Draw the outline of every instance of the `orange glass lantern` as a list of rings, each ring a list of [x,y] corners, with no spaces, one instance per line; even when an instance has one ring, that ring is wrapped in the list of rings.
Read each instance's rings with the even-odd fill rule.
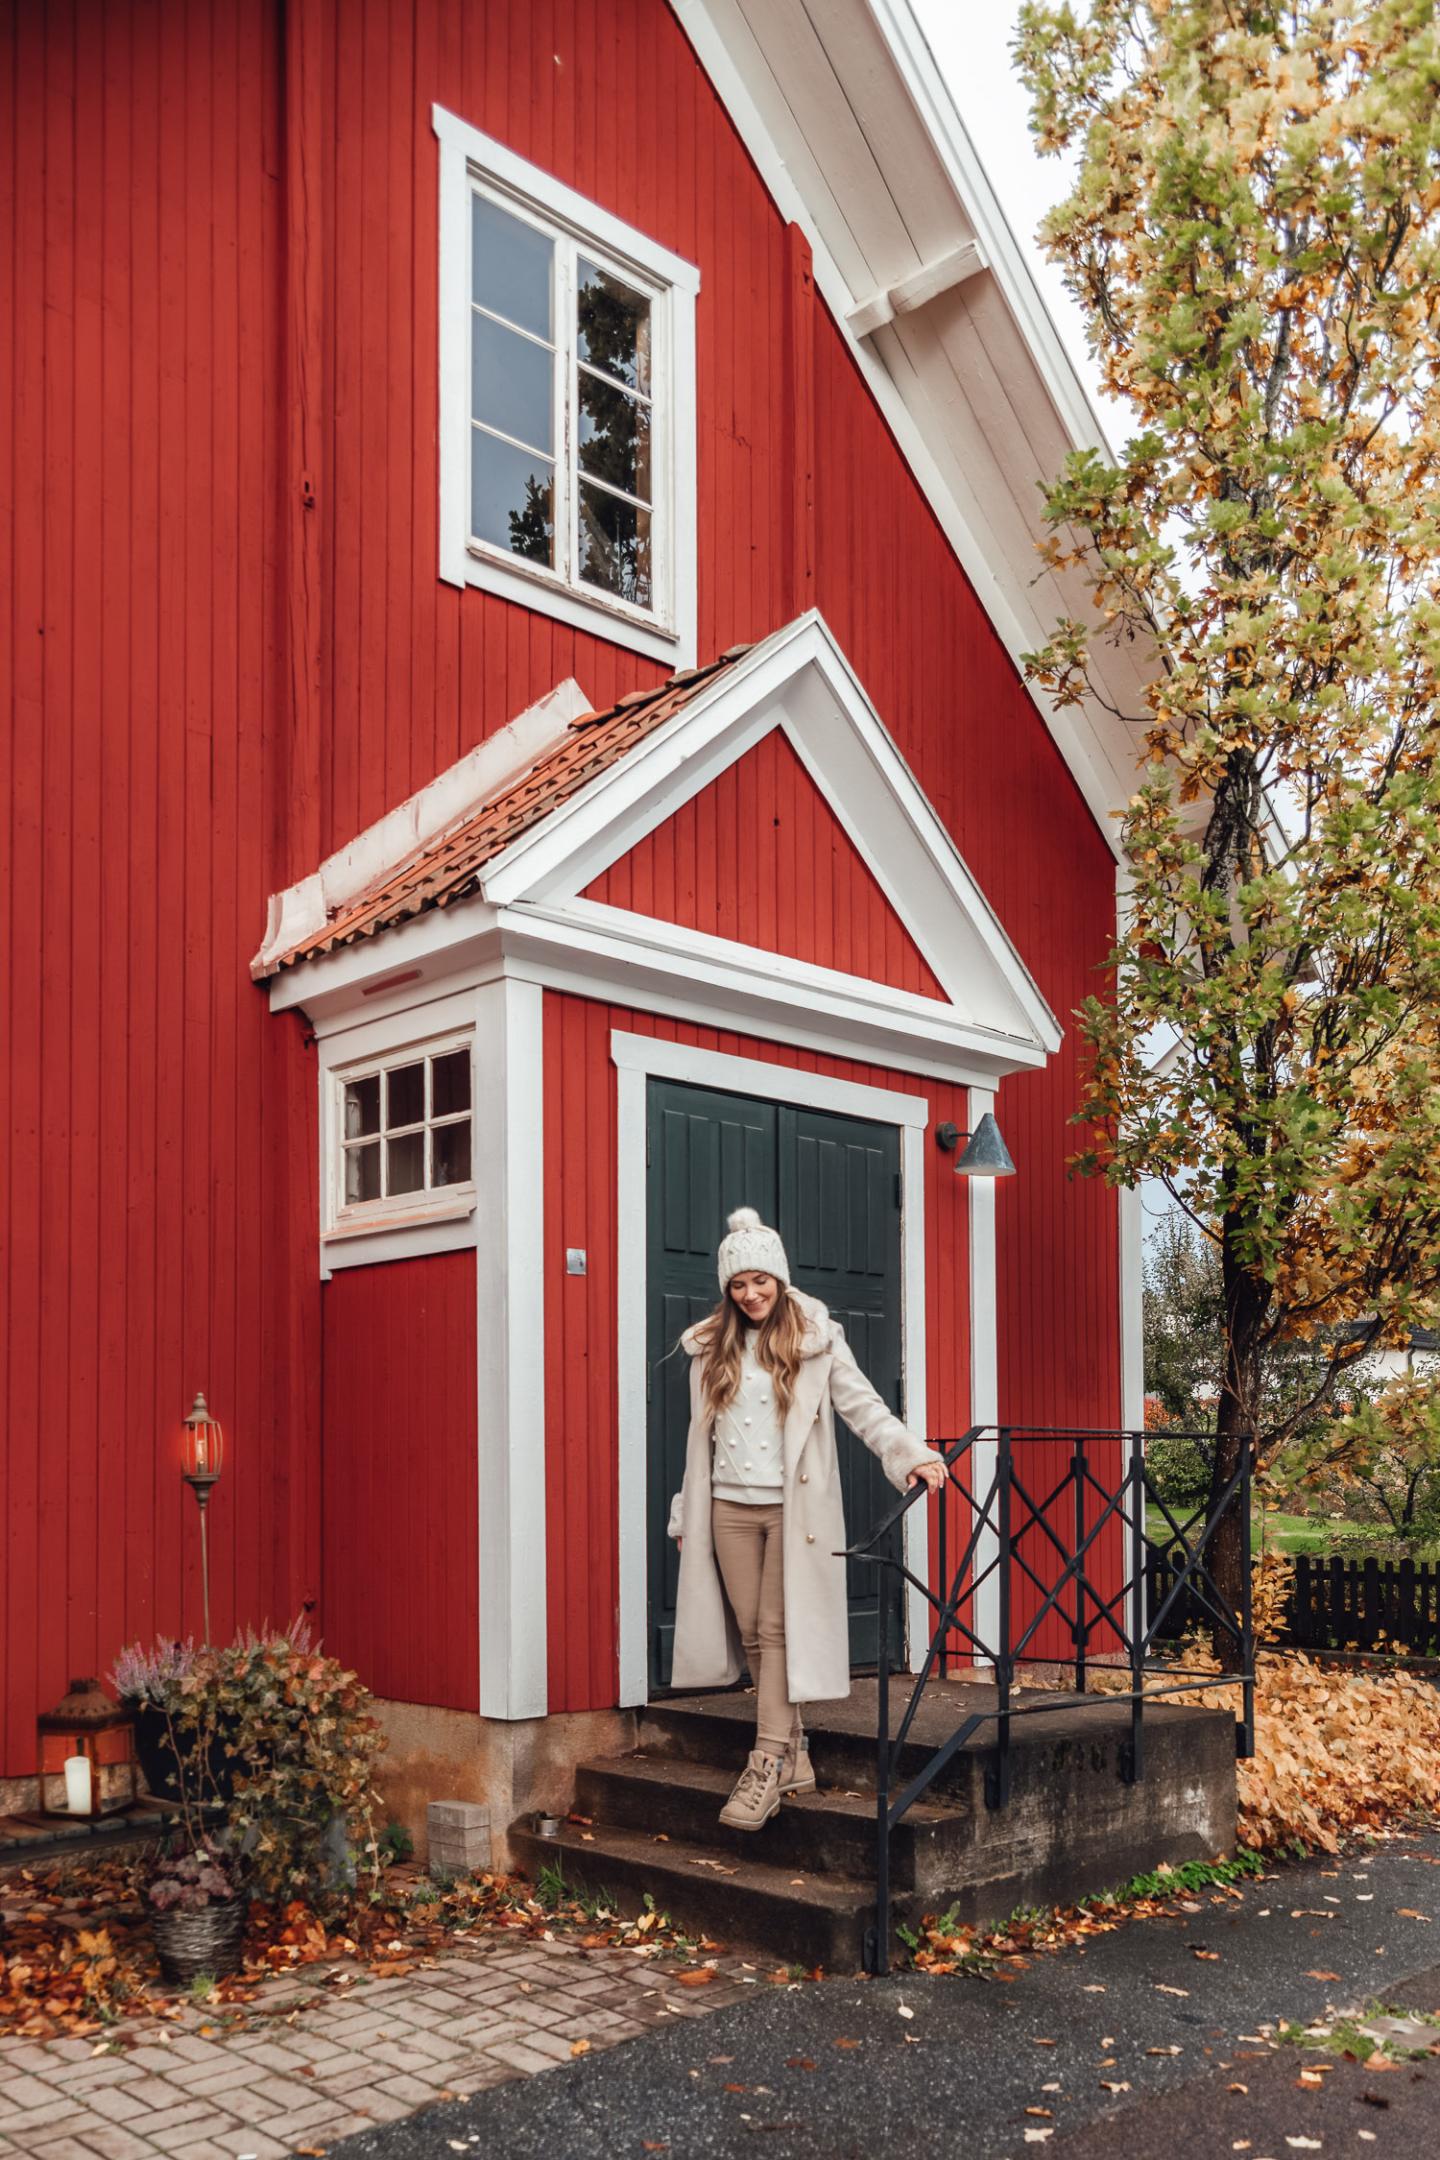
[[[182,1475],[195,1494],[200,1518],[204,1623],[204,1641],[210,1642],[210,1614],[206,1509],[211,1492],[220,1475],[224,1453],[224,1436],[219,1423],[212,1418],[202,1392],[197,1392],[192,1408],[182,1426]]]
[[[183,1452],[182,1475],[195,1489],[202,1508],[223,1466],[224,1440],[222,1428],[211,1415],[202,1392],[197,1392],[192,1408],[183,1424]]]
[[[138,1796],[133,1720],[108,1697],[95,1678],[72,1678],[66,1698],[37,1722],[41,1805],[45,1814],[94,1818],[134,1804]]]

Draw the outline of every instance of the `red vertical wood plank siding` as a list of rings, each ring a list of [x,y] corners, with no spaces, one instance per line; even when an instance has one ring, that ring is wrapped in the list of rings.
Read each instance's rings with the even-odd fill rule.
[[[804,769],[785,735],[777,728],[591,883],[584,897],[935,998],[946,995],[829,804]],[[701,830],[724,835],[724,851],[699,848]]]
[[[212,1508],[215,1626],[220,1632],[320,1597],[324,1358],[315,1198],[314,1049],[247,978],[267,897],[571,673],[598,706],[662,672],[602,640],[437,579],[436,101],[698,265],[699,651],[703,658],[818,605],[1059,1016],[1091,988],[1114,910],[1110,858],[1092,821],[816,297],[800,235],[788,233],[665,0],[50,0],[0,13],[0,190],[7,336],[0,341],[0,571],[7,605],[0,1775],[32,1765],[35,1715],[130,1636],[199,1625],[195,1512],[177,1474],[174,1427],[198,1385],[225,1421],[231,1452]],[[1074,1044],[1042,1074],[1005,1084],[999,1112],[1022,1175],[1000,1191],[1001,1401],[1007,1416],[1107,1422],[1118,1400],[1114,1203],[1069,1182]],[[566,1644],[557,1630],[556,1700],[608,1701],[613,1645],[613,1284],[564,1285],[582,1327],[549,1353],[578,1385],[557,1408],[553,1441],[589,1498],[551,1597],[576,1599],[585,1624]],[[632,867],[635,900],[698,918],[767,814],[801,815],[795,775],[758,766]],[[788,923],[834,911],[836,963],[907,981],[905,949],[871,911],[844,908],[847,875],[820,839],[727,901],[738,932],[779,948]],[[593,1253],[612,1232],[606,1059],[588,1058],[554,1219],[584,1212]],[[933,1253],[931,1374],[967,1372],[958,1257]],[[342,1294],[325,1341],[345,1361]]]
[[[478,1572],[476,1466],[476,1258],[472,1251],[338,1271],[324,1288],[323,1526],[325,1643],[383,1696],[462,1709],[478,1709]]]
[[[548,1628],[551,1711],[603,1707],[615,1701],[618,1501],[616,1331],[617,1088],[609,1041],[613,1028],[929,1099],[933,1120],[964,1120],[965,1094],[947,1084],[564,994],[545,994],[546,1449],[548,1470]],[[947,1156],[929,1147],[925,1155],[927,1422],[932,1434],[962,1432],[969,1418],[968,1243],[964,1195]],[[566,1245],[584,1245],[590,1262],[585,1277],[563,1271]]]
[[[291,1119],[262,1075],[309,1068],[297,1028],[276,1028],[247,978],[264,891],[280,881],[274,812],[285,792],[274,763],[279,234],[273,129],[280,88],[275,11],[257,6],[128,7],[79,4],[6,9],[0,31],[7,336],[0,376],[0,568],[6,599],[8,865],[3,899],[5,1138],[0,1486],[0,1775],[33,1769],[36,1719],[78,1671],[105,1671],[128,1636],[200,1631],[200,1587],[194,1506],[179,1477],[178,1424],[199,1385],[227,1426],[231,1458],[211,1511],[213,1624],[221,1632],[317,1594],[319,1578],[274,1502],[305,1439],[306,1374],[270,1341],[270,1302],[319,1297],[302,1214],[290,1204]],[[304,1081],[303,1154],[313,1113],[313,1074]]]

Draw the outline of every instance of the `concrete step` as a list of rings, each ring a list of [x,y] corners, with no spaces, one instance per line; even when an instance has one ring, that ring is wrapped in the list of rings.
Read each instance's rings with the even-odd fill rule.
[[[603,1895],[622,1913],[639,1913],[648,1892],[657,1908],[688,1935],[707,1936],[732,1948],[755,1950],[789,1963],[846,1973],[861,1968],[865,1933],[874,1920],[874,1887],[849,1877],[806,1871],[680,1839],[657,1844],[654,1832],[627,1826],[595,1824],[587,1840],[581,1826],[566,1821],[554,1838],[517,1824],[509,1838],[527,1873],[538,1882],[542,1868],[559,1866],[567,1885]],[[757,1844],[766,1832],[751,1834]]]
[[[510,1830],[511,1847],[530,1874],[558,1861],[570,1882],[613,1897],[621,1910],[639,1910],[646,1892],[684,1929],[765,1951],[780,1961],[849,1972],[862,1963],[865,1932],[873,1923],[876,1685],[858,1678],[847,1701],[807,1706],[806,1723],[819,1791],[789,1798],[760,1833],[731,1832],[717,1814],[754,1740],[754,1696],[742,1690],[658,1700],[640,1714],[638,1753],[581,1764],[576,1808],[593,1826],[566,1823],[558,1839],[544,1839],[527,1823]],[[982,1723],[892,1835],[892,1910],[896,1922],[954,1907],[961,1920],[998,1920],[1021,1904],[1065,1903],[1123,1882],[1139,1870],[1232,1850],[1235,1830],[1235,1725],[1231,1712],[1157,1703],[1145,1711],[1144,1778],[1131,1778],[1129,1706],[1106,1696],[1072,1703],[1050,1697],[1044,1715],[1025,1715],[1021,1696],[1013,1721],[1009,1792],[1004,1805],[987,1805],[986,1773],[995,1762],[995,1724]],[[892,1794],[995,1695],[980,1682],[927,1687],[896,1771]],[[890,1732],[905,1713],[910,1689],[897,1685],[891,1697]]]
[[[638,1738],[643,1752],[729,1769],[733,1779],[753,1742],[755,1699],[750,1691],[737,1690],[701,1696],[672,1696],[651,1702],[640,1715]],[[806,1705],[805,1728],[818,1785],[874,1797],[876,1778],[876,1738],[872,1682],[865,1693],[842,1703]],[[984,1771],[994,1752],[995,1729],[992,1722],[982,1727],[943,1772],[931,1792],[935,1801],[968,1809],[984,1804]],[[974,1710],[986,1709],[994,1699],[991,1689],[948,1687],[941,1707],[946,1734]],[[892,1777],[892,1791],[926,1765],[936,1742],[923,1727],[902,1749]],[[897,1724],[910,1692],[909,1681],[892,1687],[892,1731]],[[1025,1727],[1018,1722],[1013,1728],[1016,1740],[1024,1744]]]
[[[690,1761],[680,1756],[637,1754],[582,1763],[577,1770],[575,1808],[595,1825],[647,1831],[728,1855],[757,1858],[786,1869],[853,1876],[861,1880],[873,1876],[877,1848],[874,1795],[836,1787],[786,1797],[778,1814],[757,1834],[722,1824],[717,1817],[734,1784],[738,1765]],[[891,1836],[891,1878],[897,1890],[938,1887],[953,1877],[960,1853],[971,1837],[971,1826],[963,1811],[917,1802]]]

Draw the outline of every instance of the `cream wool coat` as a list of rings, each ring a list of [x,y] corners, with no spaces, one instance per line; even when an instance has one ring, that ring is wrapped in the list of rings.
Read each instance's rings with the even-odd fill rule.
[[[857,1365],[839,1325],[822,1302],[791,1288],[807,1322],[794,1395],[782,1429],[784,1598],[788,1693],[792,1703],[841,1699],[850,1691],[845,1561],[838,1556],[846,1540],[834,1419],[835,1410],[878,1459],[890,1484],[903,1491],[910,1472],[932,1455],[886,1407]],[[680,1337],[690,1359],[691,1410],[684,1479],[671,1511],[670,1534],[682,1536],[671,1684],[678,1688],[720,1686],[737,1679],[744,1657],[714,1554],[711,1525],[712,1418],[703,1408],[697,1327]]]

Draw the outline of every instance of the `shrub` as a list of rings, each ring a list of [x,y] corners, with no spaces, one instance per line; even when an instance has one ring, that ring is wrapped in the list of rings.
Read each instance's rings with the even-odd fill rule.
[[[1192,1439],[1163,1432],[1153,1432],[1147,1436],[1145,1447],[1146,1469],[1156,1496],[1183,1520],[1189,1514],[1206,1503],[1210,1493],[1213,1455],[1211,1450]]]
[[[119,1693],[164,1713],[166,1744],[176,1762],[181,1808],[191,1855],[215,1857],[218,1848],[205,1836],[206,1813],[223,1795],[230,1866],[242,1860],[258,1894],[286,1901],[299,1893],[314,1905],[353,1889],[357,1872],[346,1839],[358,1842],[372,1885],[379,1868],[373,1769],[384,1739],[368,1708],[371,1697],[352,1672],[321,1652],[306,1615],[282,1631],[244,1629],[229,1646],[210,1648],[158,1640],[149,1651],[135,1644],[120,1653],[112,1677]]]
[[[353,1886],[354,1872],[345,1850],[346,1831],[358,1842],[372,1884],[379,1867],[373,1771],[384,1737],[367,1708],[372,1698],[355,1674],[311,1645],[307,1624],[281,1633],[245,1636],[215,1656],[206,1692],[227,1733],[225,1746],[237,1766],[228,1820],[246,1852],[260,1890],[275,1897],[334,1897]]]

